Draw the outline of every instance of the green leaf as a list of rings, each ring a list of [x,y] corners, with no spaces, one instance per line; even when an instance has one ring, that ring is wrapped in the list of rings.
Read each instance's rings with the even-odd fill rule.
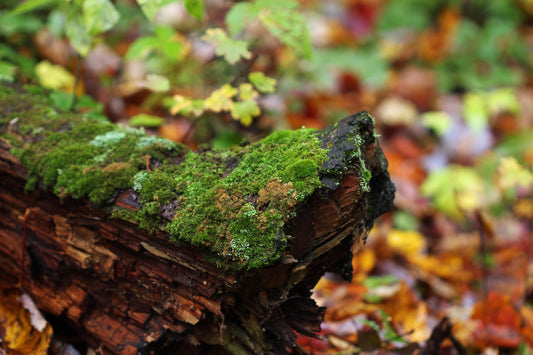
[[[234,64],[242,58],[249,59],[251,58],[251,53],[247,49],[247,43],[244,41],[236,40],[229,38],[224,30],[219,28],[213,29],[208,29],[202,39],[211,43],[215,45],[216,49],[216,54],[225,58],[228,63]]]
[[[143,87],[155,92],[165,92],[169,90],[170,88],[170,83],[167,77],[161,75],[153,74],[148,74],[146,77],[145,81],[143,83]]]
[[[0,81],[14,82],[16,71],[16,66],[10,63],[4,61],[0,61]]]
[[[74,97],[72,93],[61,91],[55,90],[51,92],[49,96],[52,101],[57,108],[62,111],[68,111],[72,108],[72,104],[74,99]]]
[[[83,16],[85,25],[89,34],[94,35],[104,32],[110,29],[118,22],[120,15],[112,3],[108,0],[83,0]]]
[[[263,93],[271,93],[275,91],[276,81],[275,79],[265,76],[263,72],[253,72],[248,75],[248,78],[250,81],[257,89],[258,90]]]
[[[158,47],[162,52],[166,58],[175,61],[179,60],[181,58],[181,54],[183,47],[183,43],[178,40],[174,29],[168,26],[156,26],[154,32],[155,30],[155,37],[159,40]]]
[[[431,129],[439,136],[443,136],[450,128],[452,124],[452,119],[448,113],[440,111],[431,111],[425,113],[421,115],[422,123],[427,128]]]
[[[204,11],[204,5],[203,0],[185,0],[184,4],[186,9],[189,13],[191,15],[199,20],[202,20]]]
[[[465,121],[472,131],[476,132],[480,132],[488,124],[489,114],[489,108],[486,99],[485,95],[482,93],[468,93],[464,95],[463,112],[463,117]]]
[[[373,289],[382,286],[390,285],[396,283],[398,280],[398,278],[392,275],[386,275],[382,276],[369,276],[363,281],[363,285],[368,289]]]
[[[59,2],[58,0],[30,0],[23,2],[16,7],[11,13],[14,14],[20,14],[28,12],[44,7],[50,7],[55,4]]]
[[[153,127],[157,127],[161,126],[164,122],[164,118],[147,114],[142,113],[129,118],[131,119],[127,122],[132,126]]]
[[[436,171],[432,171],[421,186],[421,194],[432,198],[435,207],[452,217],[458,219],[462,219],[465,211],[470,211],[482,207],[486,193],[483,181],[481,177],[474,169],[461,166],[453,165]]]
[[[259,107],[255,101],[243,101],[241,102],[236,102],[232,104],[231,110],[231,114],[232,118],[240,120],[243,125],[248,126],[252,123],[252,117],[260,115],[260,111]]]
[[[152,36],[144,36],[146,37],[141,37],[131,44],[125,56],[126,59],[142,59],[146,57],[152,51],[158,47],[159,41],[158,39]]]
[[[137,0],[137,1],[146,17],[151,21],[152,21],[158,10],[162,7],[166,5],[176,1],[177,0]]]
[[[312,46],[309,32],[306,21],[303,15],[295,11],[288,11],[285,9],[279,8],[281,9],[263,9],[259,14],[259,18],[272,35],[276,37],[290,48],[298,55],[310,60],[312,56]]]
[[[66,34],[70,41],[71,46],[83,57],[86,57],[90,51],[92,47],[93,41],[93,37],[89,33],[83,22],[83,18],[82,15],[81,10],[78,6],[71,5],[67,14],[66,23]]]
[[[257,16],[258,11],[251,3],[241,2],[234,5],[228,12],[225,19],[225,22],[230,34],[235,37],[253,18]]]

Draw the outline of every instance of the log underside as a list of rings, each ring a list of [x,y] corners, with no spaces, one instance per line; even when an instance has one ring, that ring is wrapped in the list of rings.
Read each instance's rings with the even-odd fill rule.
[[[136,354],[180,351],[184,353],[287,353],[294,350],[297,333],[313,336],[318,332],[325,309],[317,306],[310,296],[310,291],[326,270],[350,277],[352,251],[361,245],[374,219],[390,208],[394,191],[389,179],[381,150],[375,139],[368,138],[361,149],[372,176],[369,194],[361,191],[359,174],[353,167],[344,171],[338,189],[318,189],[285,227],[285,232],[292,236],[287,247],[289,257],[268,268],[236,271],[217,268],[200,249],[170,242],[167,234],[162,232],[148,233],[129,222],[110,218],[106,212],[80,200],[68,199],[61,201],[45,188],[25,194],[26,171],[10,152],[10,146],[0,139],[0,270],[3,274],[1,287],[8,288],[17,285],[23,247],[25,254],[23,288],[34,300],[58,334],[67,337],[69,342],[103,349],[104,353]],[[355,126],[369,136],[374,128],[370,123],[361,124],[354,115],[339,124],[353,130]],[[115,203],[124,205],[135,204],[132,191],[123,191]],[[27,243],[23,246],[22,237],[27,212]]]

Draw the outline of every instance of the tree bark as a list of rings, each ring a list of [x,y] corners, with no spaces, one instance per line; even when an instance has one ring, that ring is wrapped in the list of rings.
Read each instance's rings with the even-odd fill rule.
[[[68,336],[67,341],[101,349],[106,353],[134,354],[141,353],[190,353],[280,354],[295,351],[297,333],[314,337],[319,330],[324,310],[312,300],[310,291],[326,270],[350,278],[352,253],[362,245],[374,219],[390,209],[395,191],[387,171],[387,164],[373,131],[373,124],[367,113],[358,113],[316,133],[323,145],[329,149],[328,158],[319,173],[323,186],[295,207],[296,214],[284,227],[284,232],[291,237],[281,258],[268,267],[242,270],[218,267],[203,248],[171,242],[165,231],[146,232],[133,223],[110,217],[108,208],[96,207],[84,199],[59,198],[48,188],[41,186],[32,192],[24,192],[29,172],[13,154],[13,147],[5,137],[11,121],[0,126],[0,177],[0,257],[1,287],[14,287],[18,284],[22,257],[24,251],[22,287],[33,299],[52,325],[56,335]],[[111,205],[136,210],[139,206],[134,189],[120,190]],[[352,158],[354,132],[362,137],[357,148],[362,156]],[[362,187],[362,165],[371,172],[367,188]],[[33,108],[28,107],[16,113],[20,118]],[[27,228],[27,242],[23,244],[24,224]],[[10,108],[4,107],[0,114],[7,115]]]

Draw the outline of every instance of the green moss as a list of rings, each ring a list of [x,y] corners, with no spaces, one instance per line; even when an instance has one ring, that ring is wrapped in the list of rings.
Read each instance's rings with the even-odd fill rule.
[[[168,141],[162,144],[163,139],[149,139],[142,131],[119,127],[108,122],[96,121],[78,114],[66,114],[55,111],[42,93],[34,88],[38,95],[33,95],[27,92],[17,92],[13,89],[2,87],[0,91],[0,116],[3,124],[0,128],[2,138],[8,141],[14,148],[12,152],[28,170],[27,190],[35,189],[39,181],[52,188],[60,197],[88,198],[92,203],[99,205],[105,204],[111,200],[118,190],[130,188],[133,177],[138,171],[146,167],[146,155],[158,162],[163,162],[174,153],[179,154],[186,149]]]
[[[0,135],[13,146],[12,153],[18,157],[28,170],[27,189],[34,189],[41,181],[61,197],[85,198],[97,205],[110,204],[119,191],[131,188],[139,196],[140,208],[136,211],[114,207],[113,216],[131,221],[148,230],[166,229],[174,241],[195,245],[208,250],[224,268],[254,268],[270,265],[279,258],[291,236],[285,234],[283,227],[296,213],[302,202],[325,184],[320,180],[325,175],[343,177],[343,162],[356,160],[361,170],[361,184],[366,190],[371,176],[361,155],[360,145],[367,141],[356,133],[349,133],[348,140],[342,140],[350,147],[331,148],[320,146],[329,139],[319,139],[315,131],[308,129],[277,132],[254,144],[226,149],[206,149],[200,153],[193,152],[182,146],[161,138],[149,137],[140,130],[121,127],[81,115],[60,113],[50,108],[51,104],[41,97],[0,87]],[[331,167],[325,162],[341,152],[340,163]]]
[[[217,255],[227,260],[235,267],[251,268],[265,266],[279,258],[289,237],[283,233],[283,226],[293,215],[298,202],[306,198],[320,186],[319,169],[327,156],[312,130],[303,129],[298,131],[279,131],[257,143],[243,147],[221,150],[216,149],[204,151],[200,154],[189,152],[182,163],[172,169],[166,168],[156,169],[153,173],[136,175],[136,187],[140,192],[142,205],[140,223],[157,224],[161,222],[158,218],[163,213],[168,219],[167,229],[173,239],[209,248]]]

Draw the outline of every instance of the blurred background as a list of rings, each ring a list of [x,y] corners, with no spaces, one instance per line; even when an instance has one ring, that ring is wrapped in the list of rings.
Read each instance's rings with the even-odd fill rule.
[[[3,1],[0,7],[0,80],[46,87],[59,110],[79,110],[93,117],[131,125],[195,148],[203,144],[223,149],[247,139],[255,142],[274,130],[305,127],[322,128],[363,109],[375,117],[377,130],[397,192],[393,211],[380,219],[368,238],[367,244],[353,260],[354,278],[350,283],[327,274],[313,290],[318,303],[328,307],[320,339],[299,337],[300,348],[314,354],[331,353],[413,354],[422,352],[433,332],[443,354],[533,354],[533,254],[532,249],[533,199],[533,1],[529,0],[270,0],[235,2],[219,0],[157,1],[139,6],[135,1]],[[453,328],[447,333],[437,326],[445,317]]]

